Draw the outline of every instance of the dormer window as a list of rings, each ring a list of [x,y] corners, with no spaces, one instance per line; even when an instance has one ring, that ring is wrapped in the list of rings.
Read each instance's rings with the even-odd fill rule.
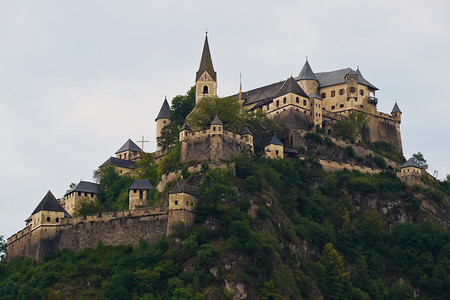
[[[209,94],[209,89],[207,85],[203,86],[203,92],[201,93],[205,94]]]

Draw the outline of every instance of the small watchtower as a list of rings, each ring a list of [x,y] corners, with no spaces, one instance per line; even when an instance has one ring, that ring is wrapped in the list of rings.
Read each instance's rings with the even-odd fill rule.
[[[307,59],[297,79],[297,81],[300,87],[304,90],[306,94],[316,93],[318,92],[319,82],[310,65],[308,61]]]
[[[158,145],[158,137],[162,136],[161,135],[161,132],[164,127],[170,123],[170,107],[167,100],[166,96],[165,99],[160,110],[158,115],[155,120],[156,124],[156,151],[161,151],[162,147]]]
[[[265,151],[265,155],[266,157],[274,159],[279,158],[284,158],[284,145],[275,134],[274,134],[269,144],[265,146],[264,151]]]
[[[32,230],[36,229],[40,227],[52,227],[60,225],[61,220],[65,217],[71,217],[66,211],[59,203],[52,193],[49,190],[48,192],[35,209],[32,213],[30,217],[26,220],[26,225],[31,227]]]
[[[223,124],[219,117],[216,115],[212,122],[211,121],[210,128],[210,135],[223,135]]]
[[[131,139],[128,139],[122,147],[115,153],[117,158],[126,160],[137,161],[139,160],[143,151],[140,147],[135,144]]]
[[[181,142],[185,140],[186,137],[187,139],[188,134],[192,131],[190,127],[185,123],[181,128],[179,134],[179,141]]]
[[[253,137],[254,137],[252,133],[248,127],[245,127],[241,133],[241,135],[246,144],[248,145],[252,152],[254,151],[253,146]]]
[[[167,232],[169,234],[171,233],[173,225],[178,222],[182,222],[188,227],[192,226],[194,220],[194,216],[195,208],[197,201],[195,194],[194,187],[188,184],[185,180],[181,179],[182,180],[178,181],[169,193],[168,223]]]
[[[148,193],[153,187],[151,183],[146,179],[136,179],[130,187],[129,190],[129,210],[134,210],[140,208],[146,207],[147,205],[147,201]]]
[[[394,105],[394,106],[391,112],[391,114],[395,121],[397,121],[400,125],[401,121],[401,117],[402,113],[396,101]]]

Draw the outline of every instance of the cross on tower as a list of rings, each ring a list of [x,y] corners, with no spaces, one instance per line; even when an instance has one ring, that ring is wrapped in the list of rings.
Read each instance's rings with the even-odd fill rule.
[[[144,140],[144,136],[142,136],[142,140],[139,141],[139,139],[137,142],[142,144],[142,148],[141,146],[142,151],[144,151],[144,143],[146,142],[150,142],[146,140]]]

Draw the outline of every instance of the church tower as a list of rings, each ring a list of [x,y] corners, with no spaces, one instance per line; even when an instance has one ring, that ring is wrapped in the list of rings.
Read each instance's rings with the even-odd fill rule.
[[[210,52],[207,34],[206,35],[202,55],[200,64],[199,69],[196,73],[196,103],[198,103],[203,97],[208,96],[217,96],[217,82],[216,73],[214,69]]]
[[[156,151],[161,151],[162,147],[158,145],[158,137],[162,136],[161,135],[161,132],[164,126],[168,125],[170,122],[170,107],[168,103],[167,99],[166,97],[158,115],[156,119],[155,118],[156,124]]]

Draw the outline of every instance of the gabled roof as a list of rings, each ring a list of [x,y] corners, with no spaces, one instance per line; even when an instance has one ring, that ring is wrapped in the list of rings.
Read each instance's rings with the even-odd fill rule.
[[[338,84],[346,83],[346,78],[345,80],[346,75],[351,74],[358,74],[358,83],[369,87],[375,90],[379,90],[364,78],[359,70],[355,71],[350,68],[344,68],[346,69],[334,70],[336,71],[327,72],[315,73],[316,76],[319,82],[319,87],[323,87],[330,86]]]
[[[187,123],[186,123],[181,127],[180,132],[186,130],[187,131],[191,131],[191,129]]]
[[[313,80],[318,81],[318,80],[311,68],[308,62],[308,60],[307,59],[297,79],[298,80]]]
[[[284,145],[275,134],[272,137],[272,138],[269,144],[284,146]]]
[[[159,119],[169,119],[170,117],[170,107],[168,103],[167,98],[165,98],[165,99],[160,110],[158,115],[155,120],[156,122]]]
[[[200,64],[199,69],[196,74],[196,81],[200,78],[204,71],[207,71],[214,81],[218,81],[216,79],[216,73],[214,70],[211,56],[209,47],[208,38],[206,34],[203,50]]]
[[[284,95],[288,94],[289,93],[293,93],[300,96],[307,97],[308,97],[293,77],[292,76],[286,80],[274,98]]]
[[[309,96],[310,99],[315,98],[321,100],[323,99],[320,97],[320,96],[313,92],[313,94],[312,92]]]
[[[51,192],[52,191],[48,191],[48,192],[35,209],[32,213],[32,215],[41,211],[51,211],[62,212],[66,212],[65,210],[59,203]]]
[[[132,184],[129,189],[132,190],[132,189],[141,190],[149,190],[153,188],[152,184],[146,179],[136,179]]]
[[[394,113],[398,113],[396,112],[402,113],[396,102],[395,102],[394,106],[391,112],[391,114]]]
[[[219,117],[218,118],[217,114],[213,120],[210,125],[223,125],[223,124]]]
[[[128,150],[138,152],[143,152],[141,148],[134,143],[131,139],[127,139],[129,140],[115,153],[117,154]]]
[[[110,157],[108,160],[103,163],[100,167],[111,165],[124,168],[133,169],[137,168],[136,164],[132,161],[128,160],[126,160],[114,157]]]
[[[421,167],[416,160],[412,157],[402,165],[401,168],[410,167],[412,167],[421,168]]]
[[[73,192],[84,192],[97,194],[98,192],[98,184],[90,182],[84,181],[80,181],[72,190],[68,191],[65,195],[69,194]]]
[[[253,135],[249,128],[246,126],[241,133],[241,135],[251,134],[249,135],[253,136]]]

